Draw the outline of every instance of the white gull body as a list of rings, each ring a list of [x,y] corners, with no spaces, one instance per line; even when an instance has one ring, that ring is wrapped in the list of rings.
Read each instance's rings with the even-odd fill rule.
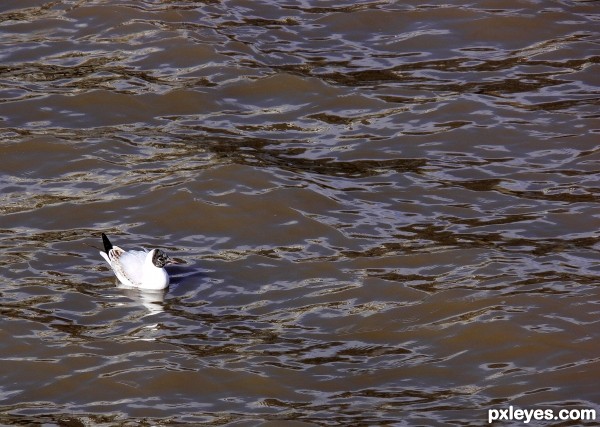
[[[106,260],[121,283],[126,286],[150,290],[160,290],[166,288],[169,284],[169,276],[167,272],[164,268],[165,265],[178,263],[166,255],[161,249],[126,251],[117,246],[113,246],[106,235],[102,232],[102,237],[105,250],[99,254]]]

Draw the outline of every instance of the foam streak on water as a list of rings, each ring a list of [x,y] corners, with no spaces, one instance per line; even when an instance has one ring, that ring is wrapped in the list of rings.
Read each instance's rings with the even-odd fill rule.
[[[515,2],[491,1],[437,5],[419,2],[241,1],[27,1],[0,3],[0,250],[0,359],[2,367],[0,423],[8,425],[482,425],[490,408],[600,408],[598,331],[599,171],[598,5],[592,1]],[[158,246],[187,264],[172,270],[173,284],[166,293],[143,294],[118,287],[96,251],[103,231],[122,247]]]

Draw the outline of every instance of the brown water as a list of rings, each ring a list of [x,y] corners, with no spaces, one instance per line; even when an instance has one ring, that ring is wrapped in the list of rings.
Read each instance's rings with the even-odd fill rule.
[[[598,1],[495,1],[439,3],[326,1],[32,1],[0,2],[1,306],[1,425],[218,425],[237,426],[486,425],[489,408],[600,409],[599,170],[600,37]],[[173,283],[166,294],[142,294],[120,289],[97,252],[103,230],[122,247],[159,246],[187,264],[172,270]]]

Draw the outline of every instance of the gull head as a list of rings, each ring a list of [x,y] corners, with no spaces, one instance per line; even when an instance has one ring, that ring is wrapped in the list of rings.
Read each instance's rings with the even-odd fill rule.
[[[159,268],[163,268],[167,265],[173,264],[177,264],[178,262],[172,259],[168,256],[167,257],[166,253],[159,249],[153,249],[152,252],[152,262],[155,267]]]

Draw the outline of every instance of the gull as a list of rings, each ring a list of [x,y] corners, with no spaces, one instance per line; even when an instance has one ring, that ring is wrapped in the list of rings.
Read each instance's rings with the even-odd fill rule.
[[[178,264],[179,262],[172,259],[165,254],[161,249],[143,250],[139,251],[135,250],[126,251],[115,245],[114,247],[106,235],[102,232],[102,237],[104,248],[104,252],[100,251],[100,255],[106,260],[121,283],[126,286],[149,290],[158,290],[165,289],[169,284],[169,276],[164,267],[170,264]]]

